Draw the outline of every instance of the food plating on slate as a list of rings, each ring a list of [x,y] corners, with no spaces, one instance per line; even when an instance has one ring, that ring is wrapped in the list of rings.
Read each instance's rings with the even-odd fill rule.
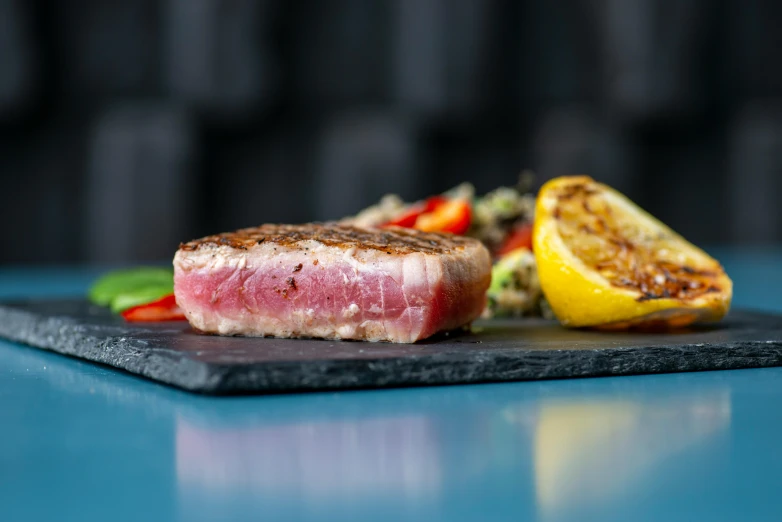
[[[586,176],[561,177],[547,182],[535,197],[529,191],[529,177],[523,174],[517,187],[502,187],[480,197],[466,182],[445,193],[409,204],[392,194],[356,215],[336,222],[298,225],[268,224],[182,243],[176,253],[173,270],[145,267],[106,274],[90,289],[90,300],[134,322],[188,320],[195,331],[223,335],[307,337],[412,343],[444,331],[467,327],[477,318],[536,316],[555,317],[564,326],[574,328],[659,330],[722,320],[730,307],[733,284],[719,263],[613,189]]]

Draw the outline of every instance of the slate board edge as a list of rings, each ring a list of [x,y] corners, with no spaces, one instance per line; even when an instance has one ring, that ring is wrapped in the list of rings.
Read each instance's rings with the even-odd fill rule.
[[[208,390],[215,387],[214,376],[207,364],[180,356],[178,361],[169,356],[162,356],[145,346],[143,342],[127,338],[121,335],[105,337],[98,337],[85,333],[83,325],[68,317],[47,317],[0,304],[0,337],[57,353],[99,363],[191,391]],[[115,352],[107,350],[111,346]]]
[[[479,350],[466,354],[447,353],[394,359],[332,360],[252,364],[240,367],[206,363],[148,348],[143,341],[122,336],[99,337],[84,333],[88,328],[69,317],[45,316],[0,304],[0,336],[36,347],[110,366],[190,391],[209,394],[266,393],[280,392],[495,382],[678,372],[782,366],[782,341],[752,341],[703,346],[698,345],[634,347],[586,350],[553,350],[545,352],[522,350],[488,354]]]
[[[541,380],[569,378],[669,373],[782,366],[782,342],[743,342],[704,347],[697,346],[625,348],[575,351],[567,350],[549,351],[543,358],[538,351],[520,350],[511,356],[504,354],[493,356],[490,362],[457,354],[445,354],[408,357],[404,359],[349,361],[324,361],[317,372],[313,373],[309,363],[279,363],[272,365],[249,365],[234,373],[229,370],[223,375],[216,393],[235,393],[251,391],[293,391],[327,389],[370,388]]]

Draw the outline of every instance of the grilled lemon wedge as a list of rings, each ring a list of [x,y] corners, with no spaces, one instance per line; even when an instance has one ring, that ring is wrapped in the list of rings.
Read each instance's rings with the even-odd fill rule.
[[[538,195],[533,236],[534,250],[541,287],[554,313],[563,325],[573,327],[594,327],[607,329],[683,327],[695,322],[719,321],[729,310],[732,294],[732,282],[718,262],[641,209],[620,193],[586,176],[573,176],[554,179],[545,184]]]

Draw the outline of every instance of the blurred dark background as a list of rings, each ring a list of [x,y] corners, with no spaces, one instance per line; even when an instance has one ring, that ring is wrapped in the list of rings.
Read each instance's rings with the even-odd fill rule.
[[[269,221],[290,222],[336,218],[356,212],[391,191],[413,200],[469,180],[482,192],[514,183],[521,168],[534,169],[538,182],[567,173],[587,173],[620,189],[689,238],[703,244],[774,243],[782,240],[782,41],[782,2],[775,0],[506,0],[0,0],[0,217],[4,227],[0,263],[111,263],[170,258],[180,240]]]

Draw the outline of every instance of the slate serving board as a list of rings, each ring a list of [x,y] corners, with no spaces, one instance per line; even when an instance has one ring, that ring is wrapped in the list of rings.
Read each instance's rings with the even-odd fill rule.
[[[186,322],[132,325],[102,309],[79,300],[21,302],[0,304],[0,337],[123,369],[183,389],[207,394],[266,393],[290,391],[525,380],[777,366],[782,365],[782,316],[742,311],[733,312],[717,326],[701,326],[674,333],[604,333],[564,329],[554,322],[536,319],[478,321],[472,333],[444,336],[413,345],[376,343],[205,336],[193,333]]]

